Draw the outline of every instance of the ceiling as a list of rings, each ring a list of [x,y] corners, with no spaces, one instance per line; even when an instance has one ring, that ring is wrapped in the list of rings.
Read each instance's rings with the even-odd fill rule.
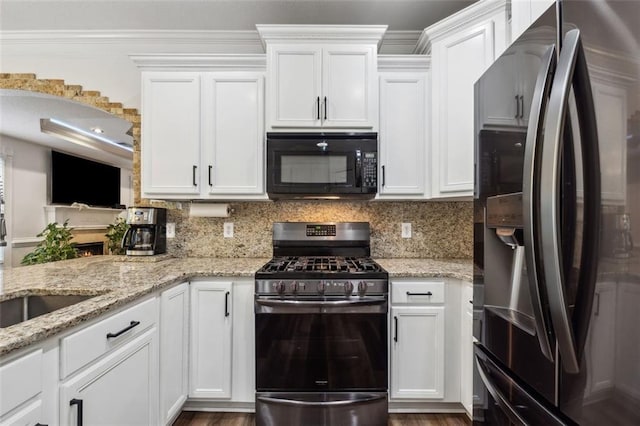
[[[44,145],[52,149],[103,162],[128,169],[132,169],[132,154],[127,157],[110,153],[106,150],[97,148],[80,140],[72,142],[62,138],[41,132],[41,119],[54,119],[75,127],[88,130],[95,127],[99,127],[105,131],[101,136],[113,141],[132,146],[132,137],[127,134],[132,125],[127,121],[99,109],[60,97],[34,92],[19,90],[0,89],[0,133],[10,137]]]
[[[90,0],[0,0],[0,27],[4,30],[80,30],[84,29],[101,30],[109,29],[166,30],[255,30],[255,24],[341,24],[349,25],[386,24],[391,31],[419,31],[469,5],[478,0],[278,0],[131,0],[126,1]]]

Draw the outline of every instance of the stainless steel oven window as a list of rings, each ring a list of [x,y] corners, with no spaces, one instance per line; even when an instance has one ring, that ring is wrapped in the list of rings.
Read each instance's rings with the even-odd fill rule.
[[[310,156],[300,155],[282,155],[280,159],[281,163],[281,170],[280,182],[285,183],[317,183],[342,184],[347,183],[347,169],[348,157],[345,155],[325,155],[321,156],[315,155]]]

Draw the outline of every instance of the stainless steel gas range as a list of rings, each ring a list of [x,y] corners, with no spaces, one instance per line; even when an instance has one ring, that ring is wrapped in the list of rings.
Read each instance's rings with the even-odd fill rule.
[[[370,230],[368,222],[351,223],[275,223],[273,231],[274,257],[255,274],[256,386],[256,425],[386,425],[388,406],[387,318],[388,306],[388,273],[370,258]]]

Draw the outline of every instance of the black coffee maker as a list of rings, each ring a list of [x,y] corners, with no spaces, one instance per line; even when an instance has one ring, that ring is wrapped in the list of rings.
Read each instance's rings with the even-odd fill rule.
[[[166,253],[166,209],[160,208],[136,207],[130,207],[127,211],[127,218],[126,222],[130,225],[122,240],[122,248],[126,250],[126,255],[152,255]]]

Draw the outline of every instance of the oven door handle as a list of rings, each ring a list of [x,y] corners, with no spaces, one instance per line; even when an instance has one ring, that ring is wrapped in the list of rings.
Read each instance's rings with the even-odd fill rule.
[[[257,400],[262,402],[286,405],[301,406],[330,407],[340,406],[344,407],[345,406],[356,405],[383,399],[387,398],[386,394],[380,395],[370,395],[366,394],[361,397],[356,397],[355,399],[332,401],[305,401],[282,398],[278,398],[259,396],[258,395]]]
[[[324,300],[318,301],[284,300],[262,299],[256,299],[256,303],[263,306],[278,307],[292,306],[299,307],[340,307],[347,306],[351,307],[356,306],[365,306],[382,305],[387,303],[387,299],[369,298],[362,298],[355,300],[348,300],[328,301]]]
[[[351,313],[356,312],[379,313],[386,313],[388,309],[388,302],[386,298],[362,298],[355,300],[348,300],[328,301],[324,300],[318,301],[285,300],[263,299],[258,298],[255,301],[255,313]]]

